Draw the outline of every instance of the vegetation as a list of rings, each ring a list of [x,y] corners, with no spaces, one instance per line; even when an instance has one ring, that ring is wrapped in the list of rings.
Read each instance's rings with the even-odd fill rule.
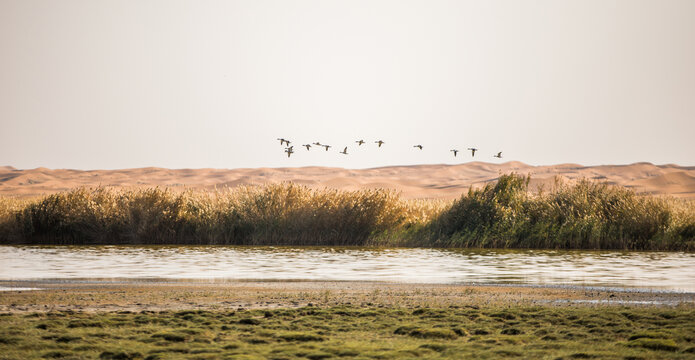
[[[296,309],[204,311],[200,310],[87,313],[59,312],[19,314],[1,314],[0,319],[0,351],[3,359],[89,358],[112,359],[213,359],[232,358],[255,359],[317,359],[480,358],[541,358],[584,359],[588,358],[617,359],[691,358],[695,352],[695,312],[690,308],[562,307],[476,307],[422,308],[337,306],[324,308],[311,306]]]
[[[47,244],[215,244],[260,245],[400,246],[594,249],[695,250],[695,203],[678,199],[640,196],[627,189],[584,180],[572,185],[558,183],[551,191],[532,193],[528,190],[528,178],[513,174],[501,176],[497,182],[480,189],[471,189],[459,199],[449,203],[438,201],[405,201],[394,192],[386,190],[341,191],[328,189],[318,190],[290,183],[257,187],[241,187],[212,193],[188,191],[180,193],[158,188],[136,190],[78,189],[33,200],[0,199],[0,243]]]
[[[362,245],[374,234],[384,233],[406,222],[422,222],[430,204],[412,202],[412,206],[398,198],[394,192],[382,190],[343,192],[335,190],[314,190],[294,184],[281,184],[261,187],[243,187],[212,193],[190,191],[178,193],[158,188],[120,191],[104,188],[89,190],[84,188],[62,193],[53,194],[17,207],[5,199],[6,208],[0,211],[2,238],[7,242],[75,244],[227,244],[250,245],[286,244],[297,245]]]
[[[516,175],[501,176],[497,183],[488,185],[481,189],[472,189],[432,221],[428,226],[411,244],[456,247],[535,248],[587,249],[695,250],[695,203],[678,199],[640,196],[625,188],[583,180],[573,185],[568,185],[558,182],[553,191],[531,194],[528,190],[529,178]]]

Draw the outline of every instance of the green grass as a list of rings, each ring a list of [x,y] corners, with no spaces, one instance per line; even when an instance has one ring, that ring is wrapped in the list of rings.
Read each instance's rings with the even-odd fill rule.
[[[695,341],[695,311],[690,307],[670,309],[667,317],[661,308],[593,307],[451,307],[447,308],[353,307],[338,306],[326,308],[308,307],[293,309],[218,311],[111,312],[94,314],[67,312],[56,312],[36,314],[3,314],[0,318],[0,356],[4,359],[81,358],[118,359],[377,359],[425,358],[457,359],[464,358],[491,358],[584,359],[588,358],[625,359],[691,358]],[[243,319],[256,319],[249,323]]]
[[[342,191],[326,189],[318,190],[290,183],[257,187],[240,187],[218,192],[174,192],[167,189],[114,190],[106,188],[78,189],[33,200],[0,199],[0,243],[13,244],[194,244],[267,245],[473,247],[585,249],[689,250],[695,250],[695,202],[669,198],[639,196],[627,189],[584,180],[572,185],[558,184],[552,191],[532,193],[528,190],[528,178],[512,174],[501,176],[497,182],[480,189],[472,189],[455,201],[405,201],[391,190]]]

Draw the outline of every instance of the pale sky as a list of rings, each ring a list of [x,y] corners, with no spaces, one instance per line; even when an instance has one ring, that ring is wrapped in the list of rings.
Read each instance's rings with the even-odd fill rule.
[[[480,148],[474,160],[497,162],[514,160],[536,165],[564,163],[623,164],[643,161],[695,166],[695,0],[462,1],[346,0],[249,0],[227,1],[123,0],[0,0],[0,164],[24,168],[108,169],[153,166],[173,168],[212,168],[323,166],[358,168],[395,165],[471,162],[469,152],[454,158],[448,149]],[[335,146],[329,152],[300,148],[288,159],[277,139],[285,136],[297,145],[318,141]],[[381,139],[387,143],[379,150],[373,142]],[[359,149],[354,142],[361,138],[368,142]],[[349,156],[337,153],[347,144]],[[491,155],[503,150],[502,161]],[[422,143],[423,151],[411,147]]]

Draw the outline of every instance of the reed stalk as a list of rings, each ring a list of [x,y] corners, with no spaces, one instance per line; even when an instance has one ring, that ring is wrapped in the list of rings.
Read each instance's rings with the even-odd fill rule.
[[[695,202],[665,197],[641,196],[628,189],[587,180],[568,185],[558,180],[551,191],[529,192],[529,178],[515,174],[501,175],[497,182],[478,189],[471,189],[455,201],[419,200],[403,200],[394,191],[379,189],[344,191],[332,189],[314,189],[291,183],[238,187],[210,192],[189,190],[177,192],[164,188],[131,189],[81,188],[28,200],[0,197],[0,244],[182,244],[213,245],[368,246],[469,247],[514,248],[667,250],[695,250]]]

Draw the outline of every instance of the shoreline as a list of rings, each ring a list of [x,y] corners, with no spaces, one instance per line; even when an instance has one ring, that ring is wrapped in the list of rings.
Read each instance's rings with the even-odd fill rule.
[[[392,281],[372,280],[326,280],[304,279],[264,279],[260,278],[238,279],[210,279],[184,278],[180,279],[166,278],[47,278],[43,279],[0,279],[0,291],[11,291],[22,288],[22,284],[42,286],[31,290],[45,290],[58,289],[61,284],[69,288],[76,286],[142,286],[151,285],[195,287],[200,286],[220,286],[244,284],[257,284],[274,283],[289,284],[296,283],[301,284],[305,283],[312,284],[364,284],[388,286],[435,287],[469,287],[492,288],[496,287],[505,288],[560,289],[575,291],[588,291],[628,293],[669,294],[695,295],[695,291],[669,288],[623,286],[563,284],[553,284],[476,282],[464,282],[440,283]]]
[[[342,306],[380,306],[413,308],[417,307],[504,306],[545,306],[558,307],[635,306],[679,307],[695,308],[695,293],[666,291],[655,289],[631,289],[592,287],[559,287],[519,285],[483,284],[450,285],[444,284],[415,284],[350,281],[235,281],[224,283],[187,283],[165,282],[131,283],[116,282],[108,283],[60,283],[41,281],[0,281],[0,287],[20,287],[25,289],[0,292],[0,313],[39,313],[57,311],[72,311],[89,313],[123,311],[212,310],[299,308],[307,306],[327,307]],[[39,290],[25,290],[35,287]]]

